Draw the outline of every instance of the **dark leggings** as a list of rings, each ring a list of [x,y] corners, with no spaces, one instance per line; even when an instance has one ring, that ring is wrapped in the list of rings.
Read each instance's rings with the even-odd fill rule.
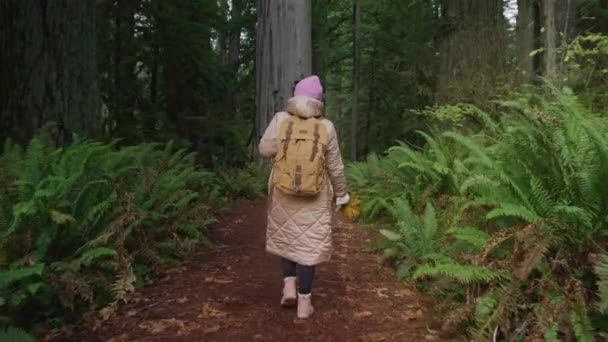
[[[296,273],[299,281],[299,293],[305,295],[311,293],[312,289],[312,283],[314,278],[315,270],[315,266],[306,266],[300,265],[294,262],[284,258],[282,258],[282,263],[283,277],[295,277]]]

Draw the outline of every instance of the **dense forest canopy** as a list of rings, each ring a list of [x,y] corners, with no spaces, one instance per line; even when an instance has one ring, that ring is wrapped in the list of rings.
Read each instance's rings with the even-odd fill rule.
[[[175,2],[162,0],[40,1],[2,1],[2,63],[7,67],[2,80],[2,135],[24,143],[42,126],[52,121],[67,139],[72,133],[104,139],[121,138],[124,144],[172,139],[200,153],[201,162],[237,164],[253,158],[255,142],[273,111],[280,110],[281,100],[256,112],[256,87],[263,98],[271,98],[273,90],[288,94],[293,84],[273,84],[283,80],[278,76],[268,83],[275,68],[302,65],[292,79],[314,72],[321,76],[326,86],[327,115],[337,122],[345,149],[357,141],[355,158],[383,150],[397,139],[414,139],[411,130],[424,127],[426,122],[414,113],[434,104],[469,102],[480,104],[504,94],[524,83],[536,83],[541,76],[561,82],[565,71],[564,52],[577,34],[606,32],[605,1],[580,0],[562,1],[511,0],[475,1],[353,1],[341,0],[293,2],[299,7],[274,8],[284,2],[241,0],[192,0]],[[296,44],[291,46],[266,45],[259,37]],[[276,17],[274,37],[263,32],[272,25],[263,16]],[[263,55],[276,62],[279,56],[282,63],[263,64]],[[256,82],[256,66],[266,78]],[[259,101],[258,110],[266,101]]]
[[[344,159],[350,160],[349,179],[363,201],[363,218],[382,227],[383,245],[379,248],[404,281],[444,277],[421,287],[445,299],[455,324],[473,328],[471,334],[482,340],[494,332],[515,340],[523,336],[588,340],[607,335],[606,316],[608,309],[607,203],[608,19],[608,0],[4,0],[0,0],[0,139],[5,142],[0,161],[0,277],[0,329],[6,315],[11,324],[29,329],[41,321],[56,326],[75,319],[79,307],[115,307],[140,280],[184,256],[205,239],[204,228],[212,222],[214,211],[238,198],[259,196],[265,186],[256,145],[275,112],[283,110],[297,80],[316,73],[324,84],[325,115],[335,123]],[[44,307],[30,322],[28,312]],[[559,308],[551,312],[546,303],[554,303]],[[534,326],[524,322],[534,316]]]

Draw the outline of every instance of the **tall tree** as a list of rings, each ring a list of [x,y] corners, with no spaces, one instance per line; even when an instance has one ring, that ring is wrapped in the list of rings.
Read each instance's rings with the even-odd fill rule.
[[[244,4],[244,0],[232,0],[231,3],[230,35],[229,41],[228,60],[229,65],[233,68],[238,68],[242,28],[243,27],[242,18]]]
[[[125,138],[134,138],[133,129],[136,125],[135,114],[135,104],[137,96],[136,64],[138,60],[137,49],[135,42],[135,18],[140,0],[117,0],[115,3],[109,2],[113,7],[114,19],[114,35],[113,71],[114,75],[111,96],[112,111],[115,117],[115,123],[116,135]]]
[[[545,77],[550,80],[555,80],[557,77],[557,40],[558,36],[556,20],[555,3],[556,0],[546,0],[543,2],[543,6],[545,41],[544,53],[545,59]]]
[[[257,12],[258,22],[256,57],[256,128],[258,140],[263,134],[274,113],[283,109],[287,99],[292,96],[293,87],[296,81],[311,74],[312,70],[312,44],[311,21],[312,7],[311,0],[258,0]]]
[[[437,89],[437,99],[441,102],[464,101],[478,101],[486,100],[491,95],[505,73],[505,23],[502,0],[443,0],[442,5],[442,19],[440,57],[440,66]]]
[[[574,36],[575,30],[576,8],[577,3],[576,0],[543,0],[544,54],[544,75],[548,80],[556,81],[563,67],[562,57],[559,51],[561,47],[566,46],[567,42]]]
[[[533,52],[541,47],[540,43],[540,21],[542,17],[539,0],[518,0],[517,4],[518,10],[516,28],[516,40],[518,67],[520,74],[518,78],[519,82],[528,82],[532,81],[539,70],[540,64],[539,54],[533,54]]]
[[[352,160],[357,160],[358,149],[357,148],[358,134],[359,104],[359,92],[360,70],[360,37],[361,5],[360,0],[353,0],[353,70],[352,87],[353,91],[350,136],[350,150],[351,148],[350,156]]]
[[[58,126],[81,135],[92,136],[97,133],[100,119],[99,93],[97,85],[96,42],[96,0],[56,0],[52,1],[40,0],[2,0],[0,4],[0,63],[3,67],[0,79],[0,137],[12,137],[23,144],[33,135],[35,131],[49,121],[54,121]]]

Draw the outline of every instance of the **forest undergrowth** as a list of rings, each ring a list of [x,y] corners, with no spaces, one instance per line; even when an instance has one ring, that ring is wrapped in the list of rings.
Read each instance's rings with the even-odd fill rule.
[[[433,109],[444,123],[447,119],[452,130],[436,130],[432,133],[418,132],[427,143],[421,149],[403,142],[391,148],[382,156],[371,155],[366,162],[351,164],[348,175],[351,184],[363,200],[364,220],[378,228],[381,237],[376,245],[383,258],[394,266],[399,278],[438,299],[438,309],[446,316],[446,326],[466,329],[472,339],[487,341],[497,337],[510,341],[522,341],[537,338],[549,341],[572,338],[581,341],[594,341],[608,336],[608,188],[608,122],[604,113],[592,113],[568,88],[560,89],[549,85],[542,89],[532,89],[510,100],[498,101],[500,112],[488,114],[469,104]]]
[[[0,322],[4,327],[0,333],[0,340],[32,340],[25,331],[57,327],[77,319],[83,309],[95,309],[108,316],[138,287],[148,282],[165,269],[175,265],[197,247],[210,245],[205,232],[221,210],[238,199],[260,197],[266,185],[260,172],[256,167],[221,170],[203,170],[195,164],[195,154],[174,148],[172,144],[143,144],[119,148],[116,144],[77,139],[67,147],[54,148],[43,132],[23,148],[9,141],[5,142],[0,162]]]

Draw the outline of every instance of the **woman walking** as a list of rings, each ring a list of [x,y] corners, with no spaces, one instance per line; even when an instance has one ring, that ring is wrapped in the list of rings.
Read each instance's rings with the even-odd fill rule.
[[[329,260],[333,251],[332,238],[332,225],[334,221],[335,206],[348,204],[350,197],[346,189],[343,162],[341,156],[336,132],[333,123],[324,117],[323,89],[318,76],[311,76],[298,82],[294,91],[294,97],[289,99],[285,111],[276,113],[260,141],[259,150],[261,156],[275,160],[269,182],[270,204],[268,210],[266,245],[266,251],[281,257],[284,286],[280,305],[291,308],[297,304],[297,317],[306,319],[314,312],[311,300],[312,286],[316,265]],[[299,284],[296,291],[296,278]]]

